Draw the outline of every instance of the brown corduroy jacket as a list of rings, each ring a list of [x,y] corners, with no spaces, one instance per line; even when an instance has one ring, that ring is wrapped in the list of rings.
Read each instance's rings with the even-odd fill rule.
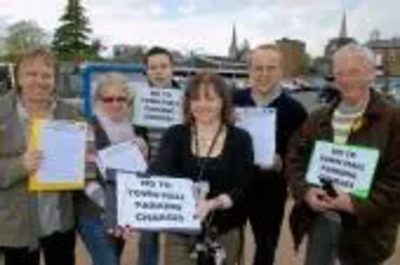
[[[385,102],[376,92],[372,92],[370,102],[362,118],[361,124],[357,129],[352,131],[348,140],[349,145],[363,146],[378,149],[381,153],[375,174],[371,192],[367,200],[361,200],[351,197],[356,211],[356,215],[352,215],[341,213],[343,228],[339,246],[339,254],[343,257],[349,257],[353,260],[373,262],[379,263],[387,259],[393,252],[395,247],[397,230],[400,218],[400,109]],[[308,231],[317,214],[310,209],[303,200],[308,187],[305,176],[315,142],[319,140],[333,141],[333,130],[331,124],[333,112],[338,102],[334,103],[315,112],[303,125],[301,129],[292,139],[286,159],[285,175],[288,180],[290,189],[296,202],[290,217],[290,222],[296,248],[301,243],[301,239]]]

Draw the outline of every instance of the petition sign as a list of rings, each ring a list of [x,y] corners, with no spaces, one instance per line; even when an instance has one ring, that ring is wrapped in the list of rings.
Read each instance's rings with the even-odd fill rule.
[[[255,158],[255,163],[260,166],[269,167],[273,165],[276,152],[276,110],[273,108],[256,108],[253,107],[249,108],[235,108],[237,118],[236,123],[237,126],[242,128],[247,131],[251,135],[252,139]]]
[[[321,185],[321,178],[332,182],[335,187],[343,191],[351,193],[360,198],[367,198],[369,195],[379,157],[379,151],[374,149],[354,146],[339,145],[321,141],[317,141],[309,166],[306,177],[308,183],[317,185]]]
[[[182,123],[183,119],[182,104],[183,91],[177,89],[157,88],[152,88],[145,86],[140,86],[136,88],[134,96],[133,123],[139,125],[158,128],[167,128],[172,125]]]
[[[117,215],[118,225],[123,226],[129,226],[138,229],[144,230],[194,232],[200,230],[200,222],[198,218],[195,218],[196,202],[194,195],[193,182],[189,179],[166,177],[138,177],[133,173],[118,173],[117,178]]]

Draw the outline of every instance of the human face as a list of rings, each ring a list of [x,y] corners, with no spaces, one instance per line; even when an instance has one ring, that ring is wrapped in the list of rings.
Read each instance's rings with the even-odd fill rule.
[[[48,104],[53,100],[53,96],[55,91],[55,72],[54,67],[50,65],[46,60],[40,57],[36,57],[22,62],[18,70],[17,77],[17,81],[20,88],[20,95],[23,101],[35,104]]]
[[[190,99],[190,110],[191,114],[194,119],[195,123],[208,124],[221,121],[223,103],[222,99],[216,92],[213,86],[211,85],[206,86],[202,85],[202,86],[197,97]]]
[[[100,100],[103,113],[109,118],[115,122],[119,122],[129,117],[129,102],[128,96],[124,90],[118,85],[109,85],[111,86],[104,87],[102,93]]]
[[[147,75],[152,85],[156,87],[169,87],[173,76],[172,63],[169,57],[165,54],[156,54],[149,57],[148,56],[147,63]]]
[[[257,49],[251,54],[249,72],[249,76],[251,85],[254,90],[260,94],[268,94],[278,85],[282,78],[282,74],[281,57],[279,53],[271,49]]]
[[[375,71],[373,66],[369,63],[368,63],[367,59],[358,54],[352,53],[344,53],[334,58],[333,67],[335,78],[335,82],[338,89],[341,95],[343,100],[352,101],[357,101],[364,96],[366,91],[368,91],[371,86],[374,82],[375,78]]]

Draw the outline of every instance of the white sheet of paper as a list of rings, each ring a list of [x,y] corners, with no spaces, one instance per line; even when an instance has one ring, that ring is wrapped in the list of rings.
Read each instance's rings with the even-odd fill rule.
[[[142,154],[137,145],[131,141],[117,144],[98,151],[98,158],[96,162],[101,173],[105,176],[105,170],[108,168],[125,171],[136,172],[145,172],[147,169],[147,164]]]
[[[40,138],[40,149],[43,153],[44,158],[37,173],[39,182],[46,183],[60,183],[79,182],[85,175],[85,158],[86,146],[87,124],[82,122],[66,121],[55,120],[50,122],[50,120],[43,123],[39,130]]]
[[[182,123],[183,119],[182,105],[183,91],[181,90],[169,88],[152,88],[142,85],[135,88],[133,119],[133,123],[139,125],[158,128],[167,128],[175,124]]]
[[[265,167],[269,167],[273,165],[276,152],[276,110],[272,108],[236,108],[236,112],[237,118],[236,125],[244,129],[249,132],[252,138],[256,164]]]
[[[340,145],[322,141],[318,141],[315,146],[315,148],[310,161],[308,170],[306,175],[306,179],[308,183],[316,185],[321,185],[320,179],[324,178],[331,181],[334,187],[346,192],[349,192],[361,198],[367,198],[369,195],[379,157],[379,151],[375,149],[353,146]]]
[[[196,208],[196,204],[193,187],[193,182],[188,179],[156,176],[147,178],[138,177],[134,174],[128,173],[118,173],[117,178],[117,193],[118,225],[123,226],[129,225],[131,227],[142,230],[165,231],[176,231],[192,233],[200,230],[200,220],[194,217]]]

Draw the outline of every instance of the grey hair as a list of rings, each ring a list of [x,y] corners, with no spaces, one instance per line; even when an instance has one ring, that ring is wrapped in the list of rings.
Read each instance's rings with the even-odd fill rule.
[[[367,64],[372,67],[375,67],[375,56],[372,50],[364,46],[354,43],[350,43],[340,48],[334,53],[333,57],[333,61],[336,61],[338,57],[344,54],[354,54],[364,58]]]
[[[122,75],[121,74],[112,72],[113,73],[108,73],[101,77],[100,81],[95,90],[94,95],[94,101],[97,102],[101,100],[103,92],[104,92],[105,88],[112,86],[116,86],[121,87],[121,88],[127,96],[128,98],[128,102],[131,103],[133,98],[133,94],[131,93],[131,89],[129,86],[128,80]]]

